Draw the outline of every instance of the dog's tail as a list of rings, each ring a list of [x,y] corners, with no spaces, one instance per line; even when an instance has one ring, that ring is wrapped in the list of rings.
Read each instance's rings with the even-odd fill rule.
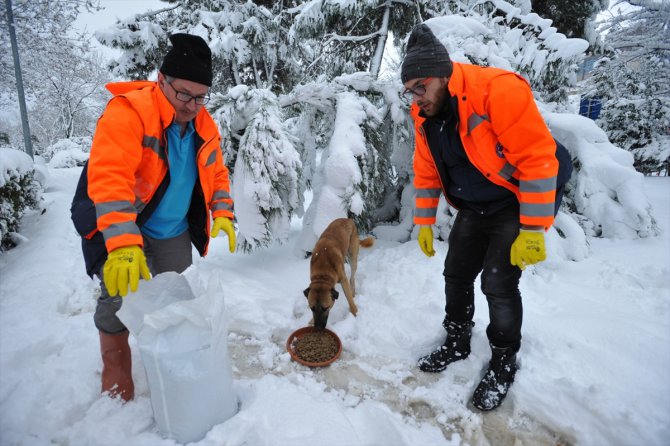
[[[359,240],[361,246],[364,247],[371,247],[374,243],[374,238],[372,237],[367,237],[367,238]]]

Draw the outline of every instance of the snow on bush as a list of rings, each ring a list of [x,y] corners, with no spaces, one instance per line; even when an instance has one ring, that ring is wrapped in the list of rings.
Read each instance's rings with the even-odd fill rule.
[[[10,148],[0,148],[0,252],[16,245],[13,237],[19,226],[20,220],[28,209],[37,208],[41,197],[42,189],[39,182],[35,180],[35,172],[32,159],[25,152]]]
[[[655,221],[651,214],[651,206],[643,188],[643,175],[634,169],[632,154],[611,144],[606,135],[593,121],[580,115],[553,113],[546,113],[544,116],[555,137],[565,145],[577,165],[566,188],[566,200],[583,219],[579,222],[588,235],[609,238],[632,238],[658,235],[658,229]]]
[[[92,142],[90,137],[76,137],[78,138],[62,139],[42,151],[41,156],[47,160],[49,168],[65,168],[79,166],[83,166],[88,159]]]

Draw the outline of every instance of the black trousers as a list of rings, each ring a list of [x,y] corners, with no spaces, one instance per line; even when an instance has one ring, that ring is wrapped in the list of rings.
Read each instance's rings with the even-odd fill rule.
[[[449,321],[459,323],[472,321],[475,309],[474,302],[474,281],[481,271],[481,288],[487,299],[489,310],[489,324],[486,331],[490,343],[498,347],[512,347],[516,352],[520,348],[522,317],[523,313],[521,297],[518,286],[522,271],[510,263],[510,247],[518,235],[520,226],[518,204],[503,209],[488,216],[466,209],[459,210],[449,236],[449,246],[444,269],[446,302],[444,326],[447,327]]]

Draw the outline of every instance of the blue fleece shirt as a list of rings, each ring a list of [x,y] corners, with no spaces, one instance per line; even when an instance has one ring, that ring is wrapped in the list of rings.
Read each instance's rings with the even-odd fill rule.
[[[187,213],[190,206],[191,198],[197,175],[194,130],[193,122],[189,122],[182,137],[179,124],[174,123],[167,129],[168,159],[170,182],[164,196],[149,219],[142,228],[142,232],[155,239],[164,239],[176,237],[188,229]]]

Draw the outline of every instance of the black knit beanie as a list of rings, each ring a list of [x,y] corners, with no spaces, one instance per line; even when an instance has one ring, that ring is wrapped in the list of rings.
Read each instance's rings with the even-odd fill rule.
[[[182,33],[169,35],[169,38],[173,46],[164,58],[160,71],[165,75],[187,80],[206,85],[211,86],[213,77],[212,68],[211,51],[205,40],[198,36]]]
[[[401,79],[403,84],[410,80],[427,77],[448,77],[451,75],[453,68],[449,55],[445,47],[435,36],[427,25],[423,24],[419,24],[414,27],[408,40],[407,51],[401,69]]]

